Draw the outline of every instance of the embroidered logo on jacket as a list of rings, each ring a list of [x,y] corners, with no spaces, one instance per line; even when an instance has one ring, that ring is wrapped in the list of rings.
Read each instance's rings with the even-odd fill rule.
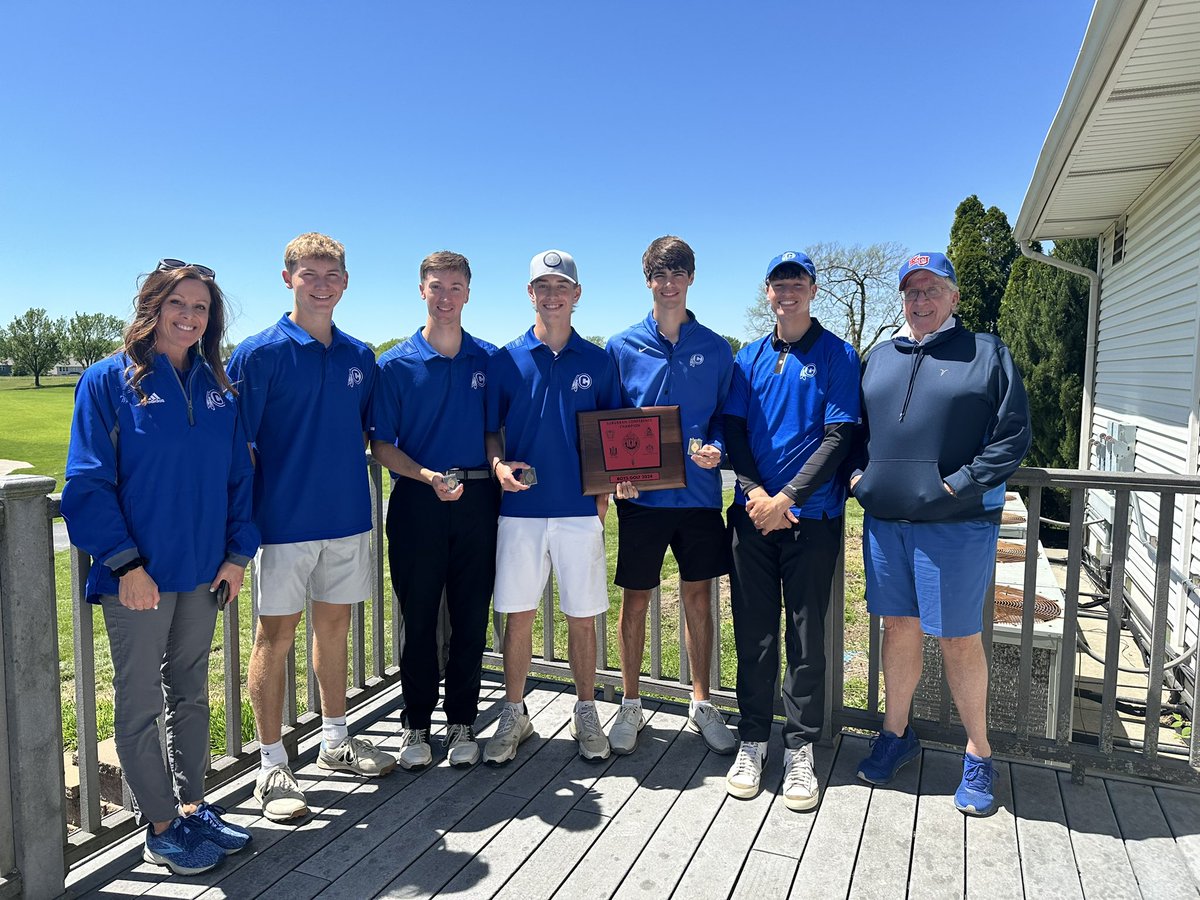
[[[211,411],[225,406],[225,399],[219,391],[212,389],[207,392],[206,397],[206,406]]]
[[[805,380],[816,377],[817,372],[817,368],[815,365],[810,363],[803,366],[800,371],[799,376],[801,380]]]
[[[592,384],[591,376],[587,373],[579,373],[573,381],[571,388],[573,392],[577,392],[581,390],[586,390],[590,388]]]
[[[704,360],[704,356],[700,352],[692,355],[689,361],[689,365],[692,367],[697,367],[703,364]]]
[[[165,403],[166,401],[162,398],[155,392],[152,392],[145,402],[148,404]]]
[[[348,380],[347,385],[352,388],[361,384],[363,380],[363,372],[357,367],[350,367],[348,374]]]
[[[481,371],[477,371],[472,374],[471,383],[471,389],[476,390],[484,388],[486,384],[486,380],[485,373]]]

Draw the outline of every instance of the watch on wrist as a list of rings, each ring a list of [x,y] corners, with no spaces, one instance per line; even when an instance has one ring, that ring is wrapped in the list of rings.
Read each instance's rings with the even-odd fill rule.
[[[119,579],[135,569],[145,567],[148,561],[145,558],[139,556],[112,570],[113,576]]]

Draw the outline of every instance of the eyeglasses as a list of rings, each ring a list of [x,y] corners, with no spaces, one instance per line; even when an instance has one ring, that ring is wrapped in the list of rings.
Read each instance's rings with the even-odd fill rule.
[[[918,301],[923,296],[931,301],[935,301],[950,292],[944,285],[935,285],[925,289],[908,289],[901,292],[903,300],[910,303]]]
[[[159,261],[156,271],[169,271],[186,268],[190,268],[194,269],[202,276],[215,279],[215,271],[209,267],[198,264],[185,262],[181,260],[172,258],[164,258]]]

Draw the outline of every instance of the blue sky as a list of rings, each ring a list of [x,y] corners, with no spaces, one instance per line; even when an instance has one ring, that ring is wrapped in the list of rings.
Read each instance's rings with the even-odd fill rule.
[[[0,69],[0,324],[33,305],[60,316],[83,310],[128,315],[136,277],[167,255],[208,264],[240,312],[229,330],[235,340],[266,327],[291,305],[279,274],[285,242],[302,231],[321,230],[346,243],[351,283],[335,318],[342,328],[372,343],[411,333],[424,321],[416,268],[426,252],[446,248],[466,253],[474,271],[467,330],[497,342],[509,341],[533,321],[524,289],[531,255],[553,246],[575,254],[584,290],[574,323],[581,334],[612,334],[644,315],[649,303],[639,259],[649,240],[668,232],[683,236],[697,251],[697,277],[688,302],[703,321],[722,333],[744,336],[744,314],[771,255],[821,241],[897,241],[911,249],[945,249],[955,206],[971,192],[1015,218],[1048,127],[1061,99],[1091,12],[1088,0],[975,2],[709,3],[310,3],[20,3],[7,6]]]

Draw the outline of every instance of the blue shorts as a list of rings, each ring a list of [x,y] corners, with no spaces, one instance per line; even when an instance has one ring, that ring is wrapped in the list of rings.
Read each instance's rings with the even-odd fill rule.
[[[981,632],[984,597],[995,568],[999,524],[982,521],[952,522],[912,522],[881,520],[865,515],[863,530],[863,548],[868,612],[880,616],[919,617],[924,633],[940,637],[964,637]]]

